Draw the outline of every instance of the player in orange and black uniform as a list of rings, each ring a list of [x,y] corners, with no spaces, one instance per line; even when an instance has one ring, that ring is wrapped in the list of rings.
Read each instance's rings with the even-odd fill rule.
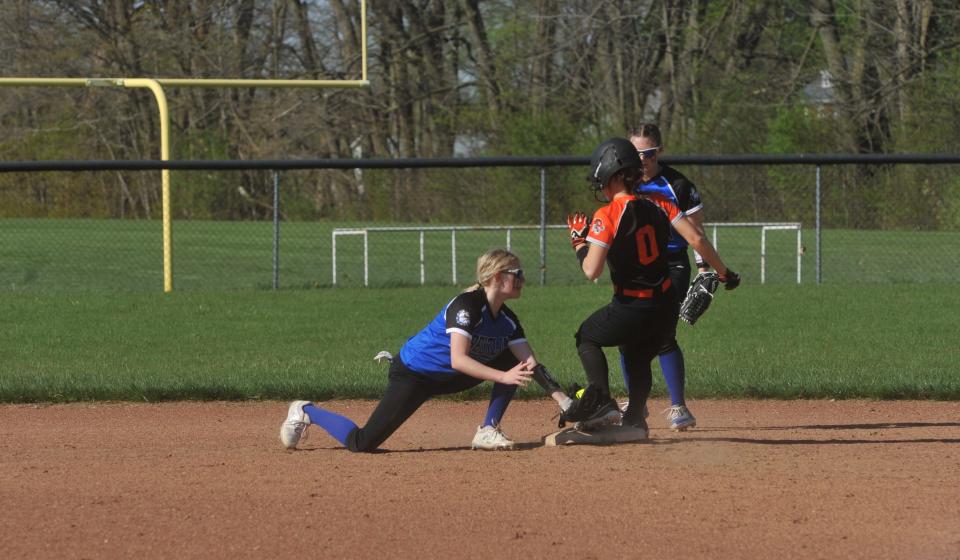
[[[571,406],[563,415],[564,420],[579,423],[581,428],[592,428],[620,420],[620,410],[610,395],[607,363],[602,347],[618,346],[627,372],[630,404],[622,419],[624,425],[646,429],[643,411],[652,384],[650,362],[657,354],[665,338],[676,329],[679,300],[670,280],[667,245],[672,226],[715,268],[728,289],[736,288],[740,278],[725,265],[712,246],[675,205],[664,197],[634,195],[631,189],[642,172],[642,163],[636,150],[627,139],[615,138],[601,143],[592,156],[589,180],[594,193],[602,192],[609,204],[597,210],[590,222],[583,213],[568,215],[572,244],[585,275],[591,280],[600,277],[606,262],[614,285],[614,296],[609,304],[595,312],[582,323],[576,335],[578,353],[586,373],[588,384],[581,406]]]

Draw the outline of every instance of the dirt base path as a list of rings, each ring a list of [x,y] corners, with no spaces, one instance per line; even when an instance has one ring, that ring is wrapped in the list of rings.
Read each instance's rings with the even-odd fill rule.
[[[429,402],[385,444],[390,452],[351,455],[315,426],[301,451],[282,451],[277,436],[287,403],[205,403],[0,406],[0,555],[4,558],[370,558],[933,558],[960,558],[960,402],[704,401],[690,402],[701,426],[687,433],[672,433],[657,413],[666,403],[653,401],[650,442],[609,446],[542,447],[541,438],[555,429],[551,402],[513,402],[503,428],[521,447],[511,452],[472,452],[468,446],[485,407],[484,403]],[[374,402],[325,403],[332,410],[364,422]]]

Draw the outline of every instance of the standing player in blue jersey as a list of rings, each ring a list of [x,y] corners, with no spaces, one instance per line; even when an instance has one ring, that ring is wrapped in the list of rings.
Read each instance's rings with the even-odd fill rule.
[[[664,196],[680,208],[700,235],[704,236],[702,203],[700,195],[694,183],[677,170],[659,163],[659,156],[663,151],[661,132],[655,124],[644,123],[629,131],[628,138],[640,154],[643,165],[643,177],[633,191],[637,194]],[[683,354],[677,342],[675,329],[659,352],[659,362],[672,403],[666,412],[672,430],[683,431],[696,426],[696,419],[685,404],[685,366]],[[669,273],[681,302],[691,281],[691,265],[687,252],[688,242],[673,228],[667,245]],[[694,251],[698,271],[705,272],[710,268],[701,255]]]
[[[477,261],[477,284],[452,299],[426,327],[407,341],[391,364],[385,395],[362,429],[347,418],[321,408],[308,401],[295,401],[290,404],[286,421],[281,425],[280,440],[287,449],[296,448],[309,424],[318,425],[352,452],[374,451],[391,435],[427,400],[438,395],[461,392],[488,380],[494,382],[487,412],[472,441],[472,449],[513,449],[514,443],[501,431],[500,422],[517,388],[534,379],[565,409],[572,402],[534,356],[517,316],[504,304],[505,300],[520,298],[525,276],[518,257],[509,251],[496,249],[483,254]]]

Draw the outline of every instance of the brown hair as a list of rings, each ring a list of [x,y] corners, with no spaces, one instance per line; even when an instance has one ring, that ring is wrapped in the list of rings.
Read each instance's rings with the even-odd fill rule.
[[[476,270],[477,283],[470,287],[467,291],[472,291],[489,284],[493,278],[495,274],[511,267],[512,264],[520,262],[520,259],[513,253],[505,249],[497,248],[488,251],[479,257],[477,261]]]
[[[649,138],[656,146],[662,146],[662,137],[661,132],[657,125],[650,123],[641,123],[633,128],[629,129],[627,135],[629,139],[634,137]]]
[[[616,173],[613,177],[621,176],[624,185],[628,192],[632,192],[634,187],[643,180],[643,168],[627,168]]]

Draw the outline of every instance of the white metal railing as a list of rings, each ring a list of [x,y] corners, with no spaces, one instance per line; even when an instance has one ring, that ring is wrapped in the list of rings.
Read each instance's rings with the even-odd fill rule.
[[[426,284],[426,264],[424,236],[426,232],[450,232],[451,260],[451,281],[455,286],[458,280],[456,267],[457,259],[457,232],[470,231],[506,231],[506,248],[511,251],[512,231],[520,230],[566,229],[567,225],[547,225],[543,227],[536,225],[503,225],[501,226],[401,226],[358,228],[335,228],[331,234],[331,246],[332,254],[331,275],[332,285],[337,286],[337,238],[343,236],[361,236],[363,240],[363,286],[369,286],[369,234],[384,232],[419,232],[419,255],[420,285]],[[766,271],[766,231],[777,230],[795,230],[797,236],[796,261],[797,265],[796,276],[798,285],[802,280],[802,224],[798,222],[743,222],[741,223],[704,223],[705,229],[712,229],[712,244],[718,248],[718,240],[717,229],[722,228],[761,228],[760,263],[760,284],[765,283]],[[545,264],[543,254],[540,261]]]
[[[425,232],[449,231],[451,235],[451,280],[453,284],[457,284],[457,269],[456,235],[458,231],[506,231],[506,249],[511,250],[512,246],[512,230],[541,230],[539,225],[510,225],[508,226],[408,226],[357,228],[335,228],[331,233],[332,259],[332,284],[337,285],[337,237],[342,236],[363,236],[363,264],[364,286],[369,286],[369,256],[368,233],[375,232],[419,232],[419,253],[420,281],[421,285],[425,284],[426,272],[425,247],[424,236]],[[567,225],[547,225],[545,229],[564,229]]]
[[[733,222],[729,223],[704,223],[705,228],[712,228],[712,243],[718,250],[717,227],[746,227],[761,228],[760,267],[760,283],[765,284],[766,260],[766,232],[772,230],[796,230],[796,276],[798,285],[802,282],[802,257],[803,253],[802,236],[802,224],[798,222],[746,222],[738,223]]]

